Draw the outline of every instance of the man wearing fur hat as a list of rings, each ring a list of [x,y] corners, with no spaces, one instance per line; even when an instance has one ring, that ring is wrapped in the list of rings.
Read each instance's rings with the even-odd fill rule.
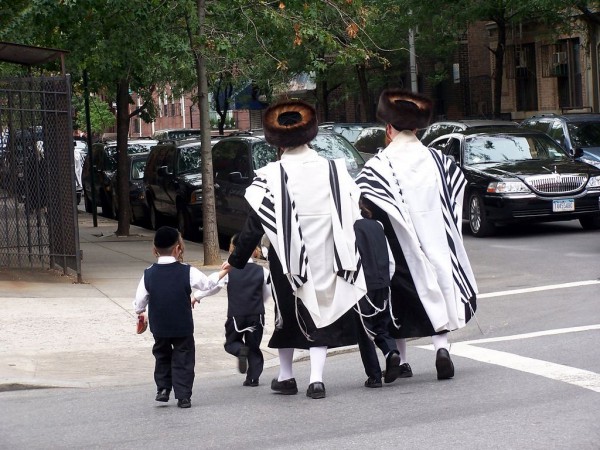
[[[263,123],[266,141],[280,149],[281,159],[258,170],[255,178],[245,195],[252,209],[238,240],[238,245],[223,267],[230,265],[241,269],[265,232],[272,246],[268,253],[276,312],[276,325],[269,347],[278,349],[280,360],[280,371],[278,377],[272,380],[271,389],[280,394],[296,394],[298,390],[292,367],[294,348],[309,349],[311,364],[310,382],[306,395],[312,399],[325,398],[323,374],[327,348],[355,344],[356,338],[351,308],[365,295],[366,286],[355,241],[353,223],[360,215],[358,204],[360,192],[348,173],[343,160],[330,161],[318,155],[308,144],[318,132],[316,113],[313,107],[303,101],[288,101],[271,105],[265,112]]]
[[[426,97],[399,89],[388,89],[381,93],[376,116],[386,124],[386,132],[391,142],[384,150],[367,162],[357,181],[363,195],[376,205],[373,212],[374,218],[382,222],[396,263],[396,268],[391,287],[391,300],[394,325],[391,330],[400,350],[402,377],[412,376],[412,370],[406,360],[406,338],[431,336],[436,353],[437,379],[448,379],[454,377],[454,366],[449,353],[448,332],[465,326],[475,312],[477,285],[462,241],[462,205],[465,183],[462,173],[452,160],[436,151],[423,146],[415,135],[415,131],[428,125],[432,112],[432,102]]]

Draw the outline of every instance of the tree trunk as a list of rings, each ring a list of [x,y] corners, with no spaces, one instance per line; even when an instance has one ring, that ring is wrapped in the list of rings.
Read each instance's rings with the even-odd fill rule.
[[[497,46],[494,52],[495,60],[494,85],[493,100],[493,105],[494,117],[499,119],[501,116],[501,104],[503,81],[503,73],[504,55],[506,43],[506,24],[503,22],[497,22],[498,30],[498,35]]]
[[[360,116],[361,122],[374,122],[373,112],[371,106],[367,80],[366,73],[366,69],[364,65],[357,65],[356,68],[359,85],[359,94],[360,112]]]
[[[128,163],[127,152],[129,125],[129,80],[123,79],[117,83],[117,94],[116,98],[117,110],[117,173],[116,173],[118,188],[118,227],[116,233],[117,236],[128,236],[130,231],[129,181],[128,176]]]
[[[198,86],[198,94],[200,117],[201,139],[202,177],[203,201],[203,231],[204,253],[204,265],[220,265],[221,263],[217,226],[216,221],[215,198],[211,145],[210,122],[209,117],[208,80],[205,60],[202,52],[204,48],[193,48]],[[204,27],[206,10],[206,0],[197,0],[198,30],[198,41],[202,42],[206,32]]]

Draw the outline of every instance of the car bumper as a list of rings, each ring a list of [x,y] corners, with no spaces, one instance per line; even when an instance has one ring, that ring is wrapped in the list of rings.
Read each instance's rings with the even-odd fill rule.
[[[499,224],[530,220],[549,221],[571,220],[586,216],[600,216],[600,192],[594,192],[583,196],[543,198],[534,194],[530,194],[507,196],[498,196],[484,195],[484,202],[486,213],[486,217],[492,222]],[[565,211],[557,212],[553,211],[553,201],[567,198],[573,199],[575,206],[574,211]]]

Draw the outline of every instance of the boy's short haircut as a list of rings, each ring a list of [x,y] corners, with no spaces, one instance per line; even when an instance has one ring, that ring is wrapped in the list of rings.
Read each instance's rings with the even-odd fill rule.
[[[154,245],[157,250],[166,250],[170,250],[173,246],[177,244],[179,240],[180,234],[178,230],[172,227],[166,226],[161,226],[156,232],[154,238]]]

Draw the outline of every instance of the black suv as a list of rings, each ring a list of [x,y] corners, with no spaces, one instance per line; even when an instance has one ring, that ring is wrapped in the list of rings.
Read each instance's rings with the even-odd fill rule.
[[[562,115],[550,114],[537,115],[525,120],[521,122],[521,126],[525,128],[532,128],[543,132],[547,134],[555,140],[573,156],[579,158],[583,161],[600,168],[600,114],[588,113],[584,114],[576,113]]]
[[[97,143],[92,145],[92,163],[90,163],[89,156],[86,157],[82,169],[82,180],[84,195],[85,212],[92,212],[92,194],[95,196],[96,205],[101,206],[103,215],[110,218],[115,218],[116,205],[113,204],[113,184],[112,179],[116,177],[117,167],[117,145],[115,141],[111,141],[103,143]],[[128,144],[128,154],[143,153],[148,151],[144,146],[136,144]],[[92,174],[93,178],[94,192],[92,193]]]
[[[197,238],[202,225],[202,188],[201,165],[201,141],[198,137],[179,141],[165,142],[152,147],[147,161],[143,178],[146,198],[148,204],[150,224],[153,229],[160,227],[167,218],[176,218],[178,227],[183,236],[187,238]]]
[[[244,196],[246,188],[250,185],[255,175],[255,171],[276,160],[277,154],[277,149],[266,142],[262,134],[240,133],[236,135],[223,138],[214,145],[212,151],[214,174],[216,209],[216,217],[219,233],[223,236],[230,236],[240,231],[246,219],[250,207]],[[320,129],[317,135],[310,144],[321,156],[330,159],[345,159],[348,170],[353,177],[357,176],[364,165],[364,160],[354,147],[342,136],[332,131]]]
[[[518,122],[499,120],[475,119],[465,119],[467,120],[445,121],[438,121],[419,131],[418,136],[422,143],[427,146],[434,140],[441,136],[452,133],[459,132],[469,129],[483,128],[494,127],[492,128],[505,127],[514,127],[518,126]]]

